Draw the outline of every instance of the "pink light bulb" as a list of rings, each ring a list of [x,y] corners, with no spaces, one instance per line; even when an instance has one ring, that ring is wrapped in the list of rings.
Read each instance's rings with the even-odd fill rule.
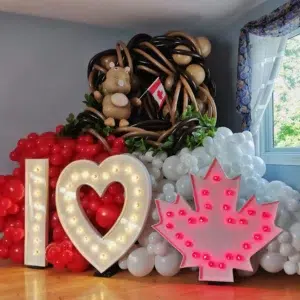
[[[173,217],[174,215],[174,213],[170,211],[169,211],[166,213],[167,217]]]
[[[254,239],[257,241],[263,240],[261,239],[263,238],[261,234],[254,234]]]
[[[221,177],[219,175],[215,175],[214,177],[213,175],[213,180],[217,182],[220,182],[221,181]]]
[[[198,252],[193,252],[192,255],[192,257],[196,259],[200,258],[200,253]]]
[[[176,233],[175,237],[180,240],[182,240],[184,237],[185,236],[181,233]]]
[[[226,204],[225,204],[223,206],[223,210],[228,211],[232,208],[228,205]]]
[[[231,218],[227,218],[227,223],[231,224],[235,224],[236,223],[235,219]]]
[[[219,263],[219,265],[218,265],[220,269],[225,269],[226,265],[223,263]]]
[[[212,269],[212,267],[216,267],[215,266],[214,262],[210,261],[208,264],[210,268],[211,267]]]
[[[238,254],[236,257],[237,260],[239,261],[243,261],[244,259],[244,257],[243,256]]]
[[[251,209],[248,210],[248,215],[251,216],[255,216],[256,215],[256,211]]]
[[[197,222],[196,218],[192,217],[188,219],[188,223],[191,224],[196,224]]]
[[[243,243],[243,248],[246,250],[251,249],[251,245],[248,243]]]
[[[271,230],[272,229],[268,226],[263,226],[263,228],[262,228],[264,232],[270,232]]]
[[[200,216],[202,217],[199,217],[199,222],[204,223],[205,223],[209,220],[204,216]]]
[[[180,216],[185,216],[186,215],[186,211],[184,210],[179,210],[179,212],[178,212]]]
[[[186,247],[192,247],[193,245],[194,244],[190,241],[186,241],[185,244]]]
[[[226,191],[226,195],[229,196],[234,196],[235,195],[235,191],[231,189],[227,189]]]
[[[204,209],[211,210],[212,210],[212,204],[208,203],[206,203],[204,207],[206,208]]]
[[[202,257],[204,261],[205,260],[210,260],[210,255],[206,253],[202,255],[204,256]]]
[[[248,223],[249,222],[245,219],[240,219],[239,222],[241,225],[247,225]]]
[[[268,212],[263,212],[262,215],[263,218],[267,218],[266,219],[271,217],[271,214]]]
[[[234,258],[233,254],[229,253],[226,254],[226,259],[229,260],[233,260]]]
[[[174,227],[175,226],[171,223],[167,223],[166,226],[167,229],[173,229]]]
[[[202,191],[202,195],[204,196],[208,196],[210,194],[209,191],[210,190],[204,189]]]

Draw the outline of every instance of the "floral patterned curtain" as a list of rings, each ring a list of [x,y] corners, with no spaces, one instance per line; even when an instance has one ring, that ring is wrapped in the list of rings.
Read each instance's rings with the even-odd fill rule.
[[[250,107],[251,99],[251,59],[250,50],[249,33],[261,36],[267,36],[278,37],[286,35],[297,29],[300,25],[300,0],[292,0],[274,11],[270,14],[263,17],[256,21],[250,22],[243,27],[240,34],[239,43],[239,49],[237,83],[237,110],[242,116],[242,126],[243,130],[251,130],[251,105]]]

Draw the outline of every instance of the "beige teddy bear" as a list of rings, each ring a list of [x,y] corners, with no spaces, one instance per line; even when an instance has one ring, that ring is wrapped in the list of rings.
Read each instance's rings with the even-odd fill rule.
[[[116,67],[112,61],[110,64],[110,70],[106,74],[106,78],[102,85],[101,89],[104,96],[102,103],[102,109],[103,115],[107,118],[104,123],[108,126],[115,127],[115,120],[119,120],[119,127],[129,126],[128,120],[131,114],[131,102],[134,105],[140,105],[140,101],[135,98],[130,101],[129,100],[126,95],[131,91],[131,86],[130,67],[121,68],[123,67]]]

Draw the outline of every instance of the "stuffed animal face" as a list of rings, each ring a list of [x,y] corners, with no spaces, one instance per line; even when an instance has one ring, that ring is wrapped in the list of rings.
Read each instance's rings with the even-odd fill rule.
[[[116,93],[124,93],[125,95],[129,93],[131,89],[130,74],[130,68],[128,67],[123,68],[121,67],[115,67],[114,63],[110,63],[111,68],[106,74],[106,78],[102,85],[102,90],[104,95],[106,95]]]

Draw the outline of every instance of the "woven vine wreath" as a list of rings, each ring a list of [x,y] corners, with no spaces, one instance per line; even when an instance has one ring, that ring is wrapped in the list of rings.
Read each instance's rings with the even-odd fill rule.
[[[68,123],[60,134],[75,137],[85,131],[89,132],[99,139],[109,152],[110,148],[104,137],[110,134],[124,137],[130,152],[137,150],[144,152],[150,148],[166,151],[170,154],[175,153],[185,146],[193,148],[202,144],[203,137],[214,135],[217,112],[214,100],[216,89],[214,82],[211,78],[209,69],[204,66],[205,59],[211,52],[211,43],[204,37],[195,38],[183,32],[173,31],[164,35],[152,37],[146,34],[135,35],[128,43],[118,42],[115,49],[110,49],[96,54],[89,62],[87,74],[91,93],[85,97],[86,109],[75,118],[72,114],[67,118]],[[130,92],[126,95],[131,101],[130,107],[131,113],[123,125],[109,124],[103,111],[105,98],[106,80],[109,70],[114,66],[118,69],[124,69],[128,74],[130,82]],[[164,86],[167,96],[164,106],[160,108],[150,93],[144,93],[158,76]]]

